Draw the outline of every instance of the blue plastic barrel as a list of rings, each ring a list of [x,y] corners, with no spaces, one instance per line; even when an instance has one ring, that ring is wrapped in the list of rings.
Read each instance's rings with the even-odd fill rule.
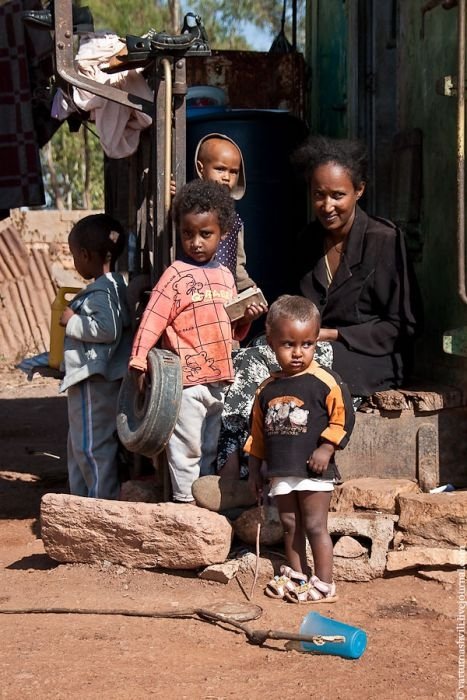
[[[292,261],[296,237],[307,221],[307,196],[305,183],[296,175],[290,163],[290,155],[306,136],[308,131],[304,122],[283,110],[227,110],[218,114],[207,108],[205,113],[202,109],[189,113],[187,121],[187,181],[195,177],[194,156],[199,140],[209,133],[215,132],[224,134],[235,141],[242,151],[246,176],[246,192],[244,197],[236,203],[236,209],[245,223],[245,244],[248,272],[264,293],[269,304],[282,293],[293,293],[297,291],[298,281],[293,269]]]

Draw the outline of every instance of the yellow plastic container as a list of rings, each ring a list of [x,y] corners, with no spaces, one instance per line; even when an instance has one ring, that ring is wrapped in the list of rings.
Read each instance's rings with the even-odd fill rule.
[[[61,317],[62,313],[68,305],[71,300],[66,298],[72,295],[72,299],[82,288],[68,287],[61,287],[58,291],[55,299],[51,306],[50,344],[49,357],[49,366],[53,368],[59,369],[64,356],[64,348],[65,328],[61,326],[59,322]]]

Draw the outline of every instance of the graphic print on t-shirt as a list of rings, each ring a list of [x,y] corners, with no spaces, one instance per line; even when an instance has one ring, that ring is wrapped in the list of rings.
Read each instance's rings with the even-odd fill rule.
[[[268,404],[264,423],[266,435],[297,435],[301,433],[306,433],[309,411],[302,408],[304,402],[299,398],[292,396],[283,396],[272,399]]]
[[[192,274],[186,274],[173,283],[172,287],[175,293],[174,296],[174,308],[178,309],[186,304],[187,301],[192,302],[204,300],[201,291],[204,285],[200,282],[196,282]]]
[[[216,380],[216,375],[220,375],[220,371],[214,363],[215,361],[213,357],[208,357],[207,352],[203,351],[199,353],[191,355],[185,355],[186,365],[183,365],[183,371],[188,374],[186,376],[189,381],[196,381],[199,383]]]

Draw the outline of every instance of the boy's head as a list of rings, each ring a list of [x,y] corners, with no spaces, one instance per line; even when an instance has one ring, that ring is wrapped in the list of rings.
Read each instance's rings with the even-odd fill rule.
[[[294,375],[306,370],[312,362],[320,329],[320,315],[316,306],[309,300],[301,296],[283,295],[278,298],[271,306],[268,312],[266,320],[266,334],[268,343],[275,353],[278,361],[285,375]]]
[[[184,254],[199,263],[209,262],[215,254],[220,241],[226,234],[232,225],[235,211],[233,202],[227,189],[215,182],[200,180],[194,180],[182,187],[174,199],[173,206],[173,217],[180,239]]]
[[[198,144],[195,155],[195,166],[198,176],[204,180],[217,182],[229,188],[231,196],[236,200],[241,199],[245,192],[245,172],[242,154],[236,143],[224,134],[213,133],[203,137]]]
[[[108,264],[110,269],[125,249],[125,235],[122,225],[114,218],[106,214],[96,214],[85,217],[77,222],[72,228],[68,237],[69,247],[74,259],[75,268],[86,280],[96,276],[95,272],[104,264]]]

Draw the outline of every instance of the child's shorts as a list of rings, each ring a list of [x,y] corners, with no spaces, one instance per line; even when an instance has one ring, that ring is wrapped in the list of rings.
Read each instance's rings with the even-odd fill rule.
[[[312,478],[290,477],[275,477],[271,479],[270,484],[269,496],[273,497],[275,496],[286,495],[294,491],[298,491],[329,492],[334,490],[334,484],[333,480],[316,479]]]

